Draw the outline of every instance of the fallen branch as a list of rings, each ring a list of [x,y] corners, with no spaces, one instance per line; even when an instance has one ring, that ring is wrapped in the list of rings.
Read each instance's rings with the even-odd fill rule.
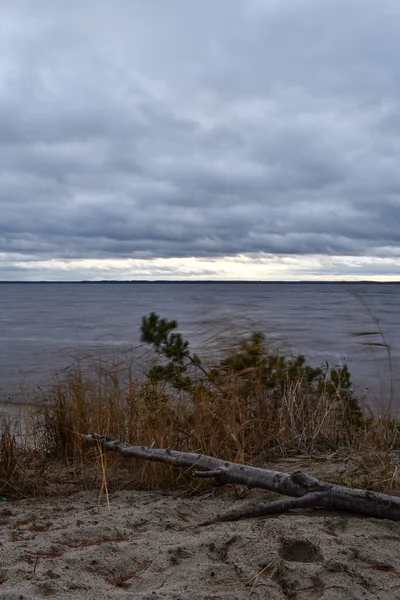
[[[119,452],[123,457],[162,462],[180,468],[194,468],[193,476],[201,478],[214,478],[219,484],[234,483],[265,489],[295,498],[278,500],[258,505],[243,511],[239,511],[218,517],[200,525],[208,525],[216,522],[231,521],[263,515],[284,513],[292,509],[305,508],[320,508],[351,511],[372,517],[400,520],[400,497],[392,496],[361,489],[355,489],[322,481],[298,471],[292,474],[233,463],[209,456],[167,449],[159,449],[142,446],[134,446],[97,434],[83,436],[87,444],[100,446],[105,450]]]

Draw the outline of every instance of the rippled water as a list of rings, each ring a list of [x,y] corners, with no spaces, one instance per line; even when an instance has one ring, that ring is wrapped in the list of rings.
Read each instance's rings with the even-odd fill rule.
[[[69,364],[72,355],[83,356],[101,348],[102,352],[116,351],[139,345],[140,318],[151,311],[179,320],[179,330],[190,340],[193,347],[207,354],[213,353],[230,338],[255,330],[264,331],[272,346],[282,346],[289,352],[305,354],[309,363],[316,366],[327,360],[331,365],[347,361],[360,395],[365,395],[375,407],[388,402],[392,385],[394,406],[400,399],[400,284],[367,284],[191,283],[6,284],[2,283],[0,289],[0,392],[3,397],[17,397],[20,382],[29,386],[46,385],[53,373]]]

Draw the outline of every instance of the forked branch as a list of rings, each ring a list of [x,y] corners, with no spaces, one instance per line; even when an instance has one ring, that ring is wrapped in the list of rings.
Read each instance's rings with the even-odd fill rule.
[[[91,445],[100,445],[104,450],[119,452],[123,457],[162,462],[180,468],[194,468],[193,476],[203,478],[213,478],[220,484],[232,483],[265,489],[294,498],[278,500],[258,505],[249,509],[217,517],[202,524],[203,525],[224,521],[231,521],[263,515],[283,513],[293,509],[310,507],[350,511],[372,517],[400,520],[400,497],[377,493],[362,489],[355,489],[322,481],[298,471],[292,474],[228,462],[211,456],[168,449],[159,449],[142,446],[135,446],[120,442],[99,434],[84,435],[85,442]]]

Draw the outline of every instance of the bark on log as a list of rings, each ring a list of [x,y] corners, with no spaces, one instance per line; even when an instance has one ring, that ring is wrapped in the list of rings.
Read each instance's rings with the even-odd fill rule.
[[[193,476],[203,478],[214,478],[219,484],[234,483],[264,489],[295,498],[278,500],[258,505],[243,511],[238,511],[221,516],[203,523],[200,525],[208,525],[215,522],[230,521],[270,514],[279,514],[294,509],[310,507],[350,511],[377,518],[385,518],[397,521],[400,520],[400,497],[393,496],[329,483],[309,476],[299,471],[292,474],[228,462],[221,459],[200,454],[184,452],[168,449],[159,449],[142,446],[135,446],[120,442],[99,434],[84,435],[85,442],[95,446],[100,445],[104,450],[119,452],[123,457],[162,462],[180,468],[194,468]]]

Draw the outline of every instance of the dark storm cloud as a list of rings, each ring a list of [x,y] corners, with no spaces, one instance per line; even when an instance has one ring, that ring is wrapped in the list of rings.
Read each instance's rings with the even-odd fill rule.
[[[399,4],[397,0],[284,0],[224,0],[189,3],[182,0],[138,2],[123,0],[113,4],[103,1],[58,3],[5,1],[0,9],[0,253],[40,258],[175,257],[214,257],[250,253],[397,256],[400,243],[400,112],[398,101],[400,86]]]

